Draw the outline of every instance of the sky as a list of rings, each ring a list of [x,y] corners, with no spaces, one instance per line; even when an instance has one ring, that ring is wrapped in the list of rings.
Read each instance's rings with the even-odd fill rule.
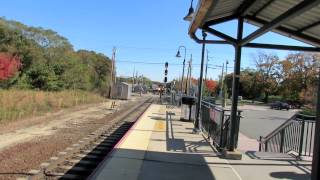
[[[111,57],[113,47],[116,47],[116,67],[118,76],[131,76],[135,70],[139,75],[143,75],[153,80],[159,81],[163,81],[164,77],[164,63],[169,62],[168,75],[168,79],[171,80],[182,75],[182,66],[183,58],[176,58],[175,55],[179,46],[184,46],[187,48],[186,55],[186,61],[189,62],[192,53],[192,76],[198,78],[200,71],[201,49],[201,45],[193,41],[188,35],[189,22],[184,21],[183,18],[187,13],[190,5],[190,0],[137,0],[131,1],[105,0],[11,0],[2,2],[0,8],[0,16],[4,17],[9,20],[14,20],[19,21],[27,25],[52,29],[68,39],[76,50],[81,49],[93,50]],[[221,68],[216,66],[221,66],[227,59],[229,62],[228,73],[233,71],[234,48],[228,45],[206,45],[208,53],[210,67],[214,67],[217,69],[208,69],[208,78],[217,79],[221,73]],[[260,51],[268,53],[276,53],[280,58],[284,58],[290,51],[280,51],[243,48],[241,68],[254,67],[254,62],[253,57]],[[273,43],[293,45],[304,45],[303,43],[272,33],[268,33],[252,42]],[[236,33],[236,21],[232,21],[215,27],[222,32],[235,37]],[[245,24],[244,29],[244,37],[258,28],[248,24]],[[216,37],[208,35],[208,39],[217,39]],[[195,0],[193,6],[196,7],[197,1]],[[180,53],[184,56],[184,50]]]

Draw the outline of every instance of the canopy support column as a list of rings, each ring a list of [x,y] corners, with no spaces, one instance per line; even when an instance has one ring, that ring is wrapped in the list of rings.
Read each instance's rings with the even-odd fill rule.
[[[203,38],[202,45],[202,50],[201,63],[200,76],[198,86],[198,99],[196,109],[196,113],[195,124],[194,122],[195,129],[199,129],[200,114],[201,106],[202,92],[203,76],[204,63],[205,53],[205,46],[206,42],[205,42],[207,34],[203,31],[202,34]]]
[[[320,179],[320,171],[319,167],[320,163],[320,68],[319,68],[318,87],[317,93],[317,97],[316,116],[316,123],[315,127],[314,144],[313,155],[312,166],[311,180],[316,180]]]
[[[239,128],[240,123],[236,122],[238,121],[237,117],[238,99],[239,91],[240,71],[241,60],[242,46],[238,43],[235,46],[235,53],[234,70],[232,94],[232,101],[231,114],[230,141],[227,147],[229,151],[233,151],[236,147],[237,143],[236,138],[238,132],[237,131]],[[237,42],[240,42],[242,40],[243,32],[243,17],[239,17],[238,20],[237,38]]]

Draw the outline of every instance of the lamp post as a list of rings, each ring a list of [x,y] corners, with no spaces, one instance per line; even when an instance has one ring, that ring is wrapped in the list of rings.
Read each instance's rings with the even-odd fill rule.
[[[186,47],[184,46],[179,46],[176,56],[178,58],[182,57],[181,56],[180,51],[181,48],[184,48],[184,53],[183,68],[182,74],[181,87],[181,95],[183,92],[183,87],[184,73],[185,66],[186,52]]]
[[[190,95],[191,81],[191,71],[192,57],[192,53],[190,56],[190,60],[188,62],[188,66],[187,77],[185,85],[186,87],[186,91],[185,91],[187,95]]]

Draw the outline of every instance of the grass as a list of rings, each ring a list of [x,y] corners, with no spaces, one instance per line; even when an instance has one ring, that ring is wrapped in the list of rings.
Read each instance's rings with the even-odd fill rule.
[[[93,93],[82,91],[71,91],[51,92],[28,90],[0,90],[0,122],[14,121],[15,120],[31,117],[38,116],[45,113],[57,111],[62,109],[76,106],[86,104],[97,103],[105,101],[103,97]]]
[[[240,101],[239,100],[239,104],[244,105],[267,105],[265,103],[260,101],[254,100],[255,101],[249,100],[244,99]]]

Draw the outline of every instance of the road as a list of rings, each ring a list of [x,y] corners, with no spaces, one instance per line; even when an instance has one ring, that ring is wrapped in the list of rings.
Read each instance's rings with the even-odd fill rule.
[[[250,138],[257,139],[260,137],[258,136],[264,136],[268,134],[280,125],[286,120],[296,113],[296,110],[275,110],[271,109],[267,106],[260,106],[246,105],[242,105],[244,106],[239,106],[239,109],[243,111],[242,115],[245,117],[241,119],[240,126],[240,132]]]

